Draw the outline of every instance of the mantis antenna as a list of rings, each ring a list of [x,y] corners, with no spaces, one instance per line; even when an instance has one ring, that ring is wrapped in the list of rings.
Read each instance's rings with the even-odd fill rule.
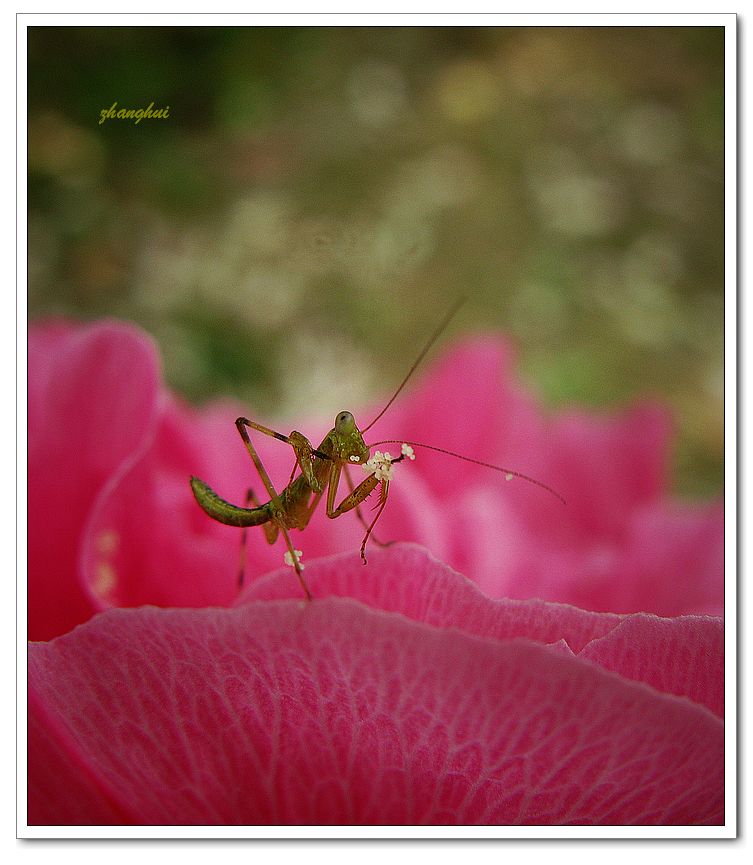
[[[389,401],[379,413],[361,432],[364,433],[369,429],[380,419],[395,400],[418,366],[433,345],[466,300],[462,297],[455,302],[428,341]]]
[[[381,444],[404,444],[427,449],[447,455],[497,471],[505,474],[506,479],[510,480],[512,477],[516,477],[538,486],[549,492],[566,505],[566,500],[555,490],[541,481],[520,472],[508,469],[451,451],[446,449],[418,442],[399,440],[382,440],[368,445],[369,449]]]

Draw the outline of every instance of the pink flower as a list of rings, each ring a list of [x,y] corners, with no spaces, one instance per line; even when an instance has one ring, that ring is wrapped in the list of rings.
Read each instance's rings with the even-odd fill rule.
[[[416,546],[370,547],[368,568],[357,557],[363,529],[350,514],[331,522],[320,512],[294,543],[303,549],[314,602],[305,606],[294,573],[281,566],[283,546],[268,547],[260,530],[251,530],[247,589],[237,598],[238,531],[210,521],[192,499],[187,476],[196,474],[239,505],[250,482],[263,494],[232,421],[249,410],[221,403],[197,413],[163,391],[152,342],[131,326],[107,322],[83,328],[54,323],[31,331],[29,368],[29,636],[36,641],[29,649],[29,823],[712,823],[723,822],[722,623],[722,506],[679,507],[664,492],[668,424],[661,409],[645,405],[608,419],[573,413],[549,419],[512,380],[509,355],[498,339],[478,339],[462,345],[366,435],[428,442],[540,478],[567,498],[567,507],[535,485],[417,448],[417,460],[399,464],[378,534],[386,540],[417,540],[476,582],[475,586]],[[262,437],[258,448],[273,479],[282,487],[293,463],[288,447]],[[329,424],[299,427],[319,443]]]
[[[235,609],[166,610],[151,608],[109,611],[53,642],[29,647],[29,821],[35,823],[243,824],[711,824],[723,821],[722,623],[715,618],[597,614],[539,601],[494,601],[416,545],[402,546],[373,553],[373,567],[363,568],[356,553],[317,560],[305,570],[317,599],[307,605],[290,569],[280,570],[252,586]]]
[[[113,323],[84,327],[55,323],[32,328],[29,334],[28,360],[28,627],[30,639],[46,639],[69,630],[102,608],[101,600],[81,574],[80,558],[86,527],[98,500],[116,487],[120,478],[142,455],[154,435],[161,401],[158,364],[151,342],[134,327]]]
[[[723,514],[721,502],[708,506],[679,505],[667,496],[669,418],[662,406],[645,403],[611,416],[572,410],[549,417],[514,379],[510,350],[496,337],[465,342],[443,359],[421,386],[378,425],[399,432],[399,437],[437,445],[532,476],[557,490],[568,501],[565,507],[542,489],[516,478],[509,481],[485,468],[419,449],[416,460],[400,476],[400,487],[406,474],[421,476],[420,496],[441,528],[419,538],[394,524],[384,535],[423,541],[437,556],[476,581],[491,597],[538,598],[574,604],[590,610],[618,612],[650,611],[665,616],[685,613],[723,615]]]

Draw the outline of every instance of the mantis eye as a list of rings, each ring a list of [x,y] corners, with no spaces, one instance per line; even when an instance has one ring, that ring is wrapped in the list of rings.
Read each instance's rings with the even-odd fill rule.
[[[355,428],[355,421],[352,413],[345,411],[341,411],[337,416],[335,420],[335,431],[339,434],[345,435],[351,433]]]

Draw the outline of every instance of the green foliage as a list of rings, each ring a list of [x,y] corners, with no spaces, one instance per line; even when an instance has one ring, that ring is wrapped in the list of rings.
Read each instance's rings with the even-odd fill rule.
[[[524,370],[554,405],[573,400],[606,405],[649,392],[666,397],[678,413],[680,488],[692,493],[720,488],[722,459],[724,58],[721,28],[138,28],[46,27],[29,30],[29,304],[31,317],[116,315],[134,319],[158,337],[173,385],[195,400],[232,393],[267,412],[328,414],[346,398],[356,404],[399,381],[414,351],[452,299],[465,294],[469,302],[451,332],[492,328],[513,334]],[[115,103],[124,108],[169,107],[168,119],[99,121],[101,111]]]

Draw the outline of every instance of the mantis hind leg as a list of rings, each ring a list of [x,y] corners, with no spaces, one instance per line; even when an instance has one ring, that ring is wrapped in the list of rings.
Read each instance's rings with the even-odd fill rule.
[[[294,431],[288,436],[243,417],[239,417],[236,421],[236,426],[247,448],[251,445],[246,428],[252,429],[291,445],[296,457],[296,464],[300,469],[311,489],[317,493],[322,491],[322,486],[314,474],[312,466],[312,457],[329,460],[329,456],[314,448],[309,440],[300,432]],[[269,490],[268,480],[257,462],[257,457],[251,454],[265,486]],[[291,478],[291,482],[295,471],[295,466]]]
[[[238,586],[242,587],[244,580],[247,556],[247,545],[248,527],[242,527],[239,561]],[[275,543],[279,533],[279,529],[276,523],[270,521],[262,525],[267,542],[271,545]],[[261,503],[251,487],[246,494],[245,505],[247,509],[251,504],[256,508],[261,507]]]
[[[287,437],[251,422],[245,418],[239,417],[236,421],[236,427],[253,462],[270,498],[271,520],[277,530],[281,531],[292,560],[297,576],[308,601],[313,597],[302,574],[302,568],[286,527],[282,521],[284,512],[283,504],[248,434],[247,427],[254,428],[281,440],[290,441]],[[271,535],[267,535],[268,540]]]

